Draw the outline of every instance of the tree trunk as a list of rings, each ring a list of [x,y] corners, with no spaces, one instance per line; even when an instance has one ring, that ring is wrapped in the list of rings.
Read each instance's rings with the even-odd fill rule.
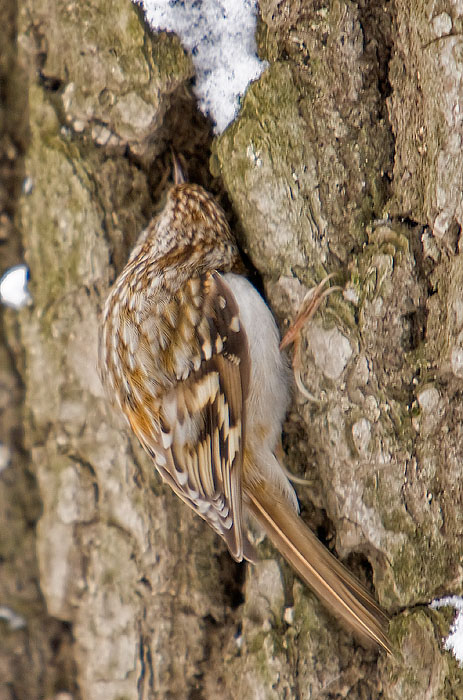
[[[441,642],[452,619],[450,611],[428,609],[433,598],[462,591],[463,321],[460,233],[463,213],[460,103],[463,3],[444,0],[437,15],[430,3],[335,0],[331,3],[261,0],[258,35],[259,53],[271,65],[249,88],[237,120],[214,140],[208,121],[198,113],[190,88],[193,65],[174,35],[150,33],[140,10],[129,1],[0,0],[6,35],[1,58],[0,217],[3,245],[2,269],[21,258],[16,225],[30,270],[31,305],[18,311],[3,310],[5,341],[0,352],[0,441],[9,445],[13,457],[2,473],[1,610],[0,674],[7,680],[0,699],[70,697],[85,700],[188,698],[192,700],[283,698],[461,698],[463,672]],[[139,234],[155,211],[170,171],[170,145],[186,159],[189,178],[214,191],[229,215],[240,245],[259,274],[268,301],[283,331],[307,290],[331,272],[340,286],[303,334],[303,380],[313,399],[296,392],[283,435],[287,468],[312,482],[298,488],[303,518],[374,593],[391,616],[390,636],[398,654],[388,658],[358,645],[264,541],[256,566],[235,565],[222,542],[161,483],[151,462],[107,403],[96,370],[99,315],[107,292]],[[17,431],[23,399],[24,431]]]

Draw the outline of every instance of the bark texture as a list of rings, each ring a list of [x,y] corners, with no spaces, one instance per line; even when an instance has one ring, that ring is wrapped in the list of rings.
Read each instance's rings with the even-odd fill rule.
[[[195,700],[347,698],[371,699],[463,698],[463,671],[441,642],[453,618],[449,610],[433,611],[427,606],[435,596],[462,593],[463,465],[463,267],[460,244],[463,209],[462,140],[463,3],[459,2],[261,0],[258,44],[270,67],[248,90],[238,119],[215,141],[191,94],[192,63],[174,35],[151,35],[139,10],[128,0],[18,0],[1,2],[7,33],[1,59],[0,203],[2,269],[21,258],[20,236],[31,276],[32,305],[18,312],[3,309],[4,341],[0,356],[1,439],[13,455],[1,473],[1,611],[0,674],[6,681],[0,699],[69,697],[85,700],[188,698]],[[283,331],[308,288],[333,272],[344,293],[333,295],[304,335],[303,378],[314,400],[296,394],[283,434],[287,467],[313,483],[298,488],[303,517],[360,578],[369,584],[392,617],[390,634],[398,653],[390,659],[362,647],[337,624],[264,541],[260,548],[262,559],[254,568],[235,565],[222,543],[161,484],[148,459],[107,404],[96,371],[99,314],[109,286],[156,207],[169,172],[169,146],[186,157],[190,178],[215,192],[229,214],[243,250],[254,267]]]

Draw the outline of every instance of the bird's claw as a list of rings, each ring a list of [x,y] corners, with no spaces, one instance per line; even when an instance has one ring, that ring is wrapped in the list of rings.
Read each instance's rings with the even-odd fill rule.
[[[288,329],[280,343],[280,350],[282,350],[293,342],[294,348],[293,359],[292,363],[295,381],[298,388],[302,395],[312,402],[317,402],[317,399],[308,390],[304,384],[301,377],[302,362],[301,359],[301,333],[302,329],[310,320],[314,315],[319,307],[323,299],[335,291],[340,291],[341,287],[337,286],[325,288],[326,283],[335,276],[331,274],[325,277],[317,286],[309,290],[305,296],[295,319]]]

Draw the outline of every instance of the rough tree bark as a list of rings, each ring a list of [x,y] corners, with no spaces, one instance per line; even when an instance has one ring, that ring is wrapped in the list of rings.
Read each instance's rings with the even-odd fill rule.
[[[1,474],[1,605],[21,616],[25,624],[16,630],[7,615],[2,622],[0,669],[5,683],[0,698],[52,698],[62,692],[83,700],[182,698],[213,700],[217,698],[463,698],[463,672],[440,642],[451,621],[450,611],[431,611],[427,605],[435,596],[462,592],[463,334],[463,269],[460,246],[462,216],[462,2],[261,0],[258,43],[271,66],[247,92],[239,117],[222,136],[213,140],[208,123],[198,114],[189,88],[193,67],[175,36],[150,34],[138,9],[128,1],[1,0],[5,36],[0,67],[2,88],[1,183],[2,268],[19,258],[18,230],[31,273],[32,305],[18,312],[3,310],[5,341],[0,357],[1,441],[10,443],[14,457]],[[221,542],[161,484],[150,462],[106,402],[96,372],[98,317],[107,289],[156,206],[169,172],[169,145],[186,157],[190,178],[215,191],[229,214],[241,245],[261,277],[266,296],[283,329],[306,290],[331,271],[345,292],[332,296],[304,337],[304,380],[315,399],[295,395],[284,436],[288,468],[314,482],[298,489],[304,518],[369,586],[392,616],[390,632],[398,653],[390,659],[361,647],[330,616],[265,542],[260,547],[262,559],[254,568],[234,565]],[[24,385],[24,434],[15,432],[22,392]]]

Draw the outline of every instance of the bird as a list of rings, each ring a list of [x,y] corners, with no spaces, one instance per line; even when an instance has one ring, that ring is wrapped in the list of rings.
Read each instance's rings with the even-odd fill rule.
[[[387,630],[389,618],[369,592],[306,526],[299,513],[298,499],[280,458],[282,425],[290,402],[292,377],[287,359],[281,351],[279,331],[269,306],[247,277],[238,247],[222,207],[207,190],[197,184],[186,182],[180,167],[174,162],[175,178],[166,193],[163,207],[142,232],[126,264],[110,290],[103,311],[100,331],[99,370],[103,384],[164,480],[180,498],[224,540],[234,560],[256,562],[257,554],[250,535],[250,522],[256,521],[290,565],[335,616],[345,623],[362,640],[392,653]]]

